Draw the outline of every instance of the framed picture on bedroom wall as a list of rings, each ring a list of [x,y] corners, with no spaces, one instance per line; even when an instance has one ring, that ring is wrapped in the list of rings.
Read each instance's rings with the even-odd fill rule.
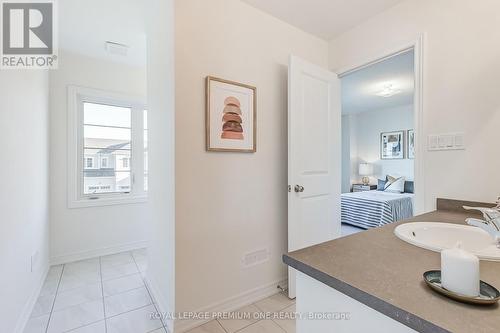
[[[403,131],[398,131],[381,133],[381,159],[404,159],[405,155],[405,131],[401,130]]]
[[[240,83],[209,76],[206,80],[206,151],[239,152],[256,152],[256,88],[252,86]]]
[[[414,159],[415,157],[415,135],[414,130],[408,130],[407,133],[407,146],[408,144],[407,151],[407,155],[408,159]]]

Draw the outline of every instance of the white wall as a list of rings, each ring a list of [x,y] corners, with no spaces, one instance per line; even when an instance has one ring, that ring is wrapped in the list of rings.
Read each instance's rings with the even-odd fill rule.
[[[175,246],[176,242],[175,233],[175,148],[174,59],[174,15],[173,0],[146,0],[147,9],[148,59],[147,81],[148,87],[148,120],[150,140],[149,145],[149,192],[151,219],[149,227],[150,243],[148,249],[148,270],[147,275],[148,283],[162,312],[174,312],[176,291],[175,280]],[[172,321],[168,320],[167,324],[172,332]]]
[[[0,332],[20,332],[29,317],[48,269],[49,255],[48,190],[48,73],[40,70],[4,70],[0,75],[0,141],[2,145],[2,157],[0,165],[0,173],[2,177],[2,184],[0,192],[0,265],[2,269],[0,276],[1,295],[0,310]],[[38,252],[38,263],[32,273],[30,267],[31,255]]]
[[[500,95],[498,91],[498,78],[500,74],[500,51],[498,23],[500,19],[500,2],[493,0],[472,1],[466,0],[407,0],[345,33],[330,43],[330,68],[337,69],[361,63],[388,50],[417,38],[418,34],[425,34],[424,53],[424,121],[423,128],[425,141],[428,134],[454,132],[464,132],[466,136],[466,151],[424,152],[425,199],[425,210],[434,209],[436,196],[492,202],[500,192],[499,157],[496,146],[500,138]]]
[[[341,190],[343,194],[351,191],[351,186],[356,180],[354,177],[358,168],[357,147],[357,139],[356,132],[350,129],[357,128],[356,123],[357,118],[350,115],[343,115],[341,119],[342,139],[342,179]]]
[[[358,171],[359,163],[371,163],[374,167],[374,172],[370,182],[377,185],[377,178],[384,179],[386,175],[404,176],[408,180],[414,180],[414,160],[405,158],[401,160],[380,160],[380,137],[382,132],[387,132],[413,129],[414,118],[413,105],[408,105],[392,108],[343,116],[343,133],[346,138],[356,138],[356,143],[350,142],[353,152],[343,151],[343,163],[350,162],[350,172],[342,172],[345,178],[342,182],[360,182],[361,178]]]
[[[50,155],[50,210],[51,232],[51,261],[56,262],[64,262],[137,247],[144,246],[147,238],[147,225],[149,221],[148,203],[69,209],[67,203],[67,113],[67,85],[75,85],[138,96],[146,96],[146,72],[145,68],[129,66],[100,59],[87,57],[60,50],[59,61],[59,69],[50,72],[50,142],[51,146]]]
[[[276,283],[286,277],[286,268],[280,258],[287,248],[287,72],[289,54],[294,54],[327,68],[327,43],[303,32],[239,1],[229,0],[177,0],[176,5],[176,262],[176,305],[178,311],[191,311],[206,308],[212,309],[235,297],[260,288],[269,287],[275,290]],[[257,153],[217,153],[205,151],[205,94],[204,81],[208,74],[257,86]],[[241,263],[243,254],[263,248],[270,249],[270,261],[250,268],[244,268]]]

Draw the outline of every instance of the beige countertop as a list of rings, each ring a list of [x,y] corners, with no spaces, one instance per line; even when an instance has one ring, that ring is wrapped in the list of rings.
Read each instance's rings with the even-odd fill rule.
[[[388,225],[331,241],[284,255],[284,262],[384,314],[420,332],[495,333],[500,332],[500,308],[498,304],[493,306],[476,306],[460,303],[440,295],[428,288],[423,281],[422,274],[426,271],[440,269],[440,254],[411,245],[397,238],[394,234],[394,228],[401,223],[414,222],[442,222],[464,224],[465,218],[472,215],[458,211],[438,210],[401,222]],[[500,289],[500,262],[481,261],[480,267],[481,279]]]

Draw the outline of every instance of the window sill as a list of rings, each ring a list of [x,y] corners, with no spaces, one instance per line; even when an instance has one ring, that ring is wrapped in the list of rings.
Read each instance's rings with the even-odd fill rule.
[[[70,209],[75,208],[97,207],[101,206],[122,205],[141,203],[144,203],[148,201],[148,197],[145,193],[144,195],[130,195],[118,196],[106,197],[104,196],[97,199],[92,199],[84,198],[76,200],[71,200],[68,202],[68,206]]]

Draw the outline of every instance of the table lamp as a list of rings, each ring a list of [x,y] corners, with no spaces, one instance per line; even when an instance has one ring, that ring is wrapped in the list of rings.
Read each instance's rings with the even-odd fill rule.
[[[362,183],[365,185],[369,185],[370,181],[370,177],[373,173],[373,165],[368,163],[361,163],[359,166],[359,175],[362,176]]]

